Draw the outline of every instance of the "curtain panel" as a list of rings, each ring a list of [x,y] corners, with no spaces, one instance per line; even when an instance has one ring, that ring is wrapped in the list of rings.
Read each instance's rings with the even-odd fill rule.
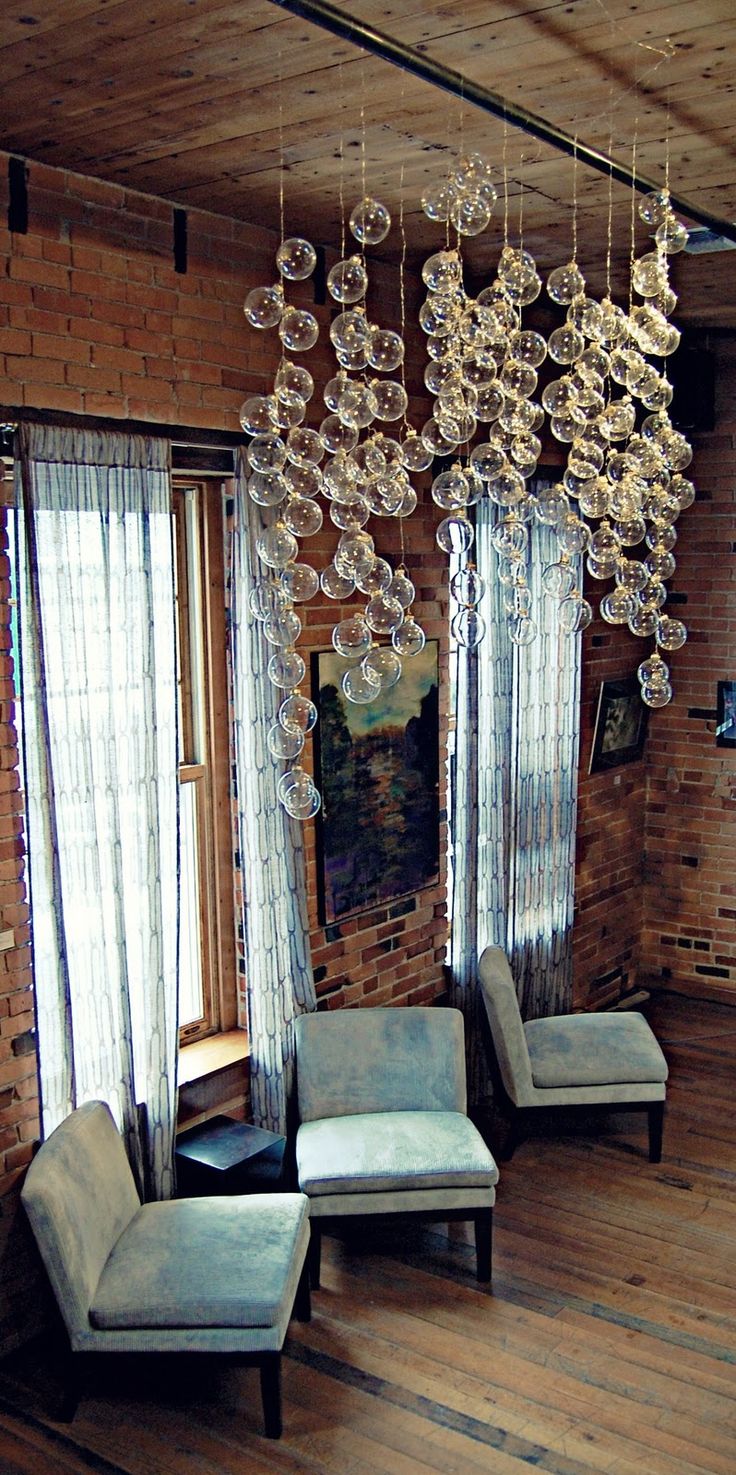
[[[23,756],[27,802],[28,864],[43,1131],[46,1136],[76,1105],[98,1097],[108,1102],[124,1135],[140,1189],[146,1197],[168,1197],[172,1191],[176,1095],[178,902],[178,755],[175,608],[168,442],[135,436],[24,425],[18,430],[18,572]]]
[[[279,801],[276,788],[281,769],[267,747],[267,734],[283,697],[266,676],[271,651],[260,622],[249,613],[249,594],[261,575],[255,544],[264,524],[260,510],[249,498],[246,487],[249,469],[240,455],[236,467],[235,502],[230,539],[230,624],[237,815],[240,860],[243,873],[241,924],[244,938],[251,1069],[251,1096],[254,1121],[274,1131],[285,1132],[290,1105],[294,1055],[293,1022],[297,1014],[317,1008],[309,946],[304,838],[302,824],[288,816]]]

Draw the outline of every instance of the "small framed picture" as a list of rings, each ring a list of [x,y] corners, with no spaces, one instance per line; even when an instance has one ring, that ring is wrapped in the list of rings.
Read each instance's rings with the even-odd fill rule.
[[[648,710],[642,701],[639,680],[633,676],[617,680],[604,681],[601,686],[589,772],[592,773],[642,759],[647,727]]]
[[[736,680],[718,681],[717,690],[716,746],[736,748]]]

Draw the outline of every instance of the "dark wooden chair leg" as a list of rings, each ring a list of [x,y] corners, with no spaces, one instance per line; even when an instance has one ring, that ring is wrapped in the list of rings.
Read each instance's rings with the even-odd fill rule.
[[[265,1433],[267,1437],[276,1439],[280,1437],[282,1432],[281,1391],[281,1353],[264,1353],[260,1365],[260,1375]]]
[[[648,1109],[649,1143],[649,1162],[654,1163],[661,1163],[664,1113],[664,1102],[660,1101],[650,1105]]]
[[[301,1272],[294,1303],[294,1314],[297,1320],[304,1322],[310,1322],[311,1316],[310,1277],[309,1265],[307,1257]]]
[[[69,1351],[65,1357],[62,1369],[63,1386],[58,1407],[53,1416],[57,1422],[68,1423],[72,1422],[76,1413],[79,1402],[82,1396],[85,1379],[85,1370],[82,1356]]]
[[[310,1223],[310,1239],[308,1253],[309,1277],[312,1290],[320,1288],[321,1261],[321,1229],[313,1218]]]
[[[514,1108],[509,1118],[508,1131],[502,1146],[499,1150],[499,1156],[502,1161],[510,1161],[517,1146],[521,1144],[526,1137],[525,1118],[522,1109]]]
[[[492,1274],[492,1209],[477,1211],[474,1218],[476,1256],[476,1274],[478,1282],[485,1283],[490,1282]]]

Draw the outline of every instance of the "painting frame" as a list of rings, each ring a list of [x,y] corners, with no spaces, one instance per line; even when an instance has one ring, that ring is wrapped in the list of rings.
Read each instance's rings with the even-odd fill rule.
[[[717,684],[716,731],[716,746],[730,748],[736,748],[736,680],[719,680]]]
[[[320,716],[314,731],[314,776],[323,801],[315,822],[317,897],[319,923],[328,928],[370,911],[387,906],[437,883],[440,879],[439,740],[439,640],[428,640],[422,652],[405,660],[400,680],[371,703],[358,705],[346,700],[340,683],[347,663],[331,649],[311,652],[312,695]]]
[[[636,676],[603,681],[600,688],[589,768],[591,774],[640,760],[643,756],[648,724],[648,710],[642,701],[640,685]]]

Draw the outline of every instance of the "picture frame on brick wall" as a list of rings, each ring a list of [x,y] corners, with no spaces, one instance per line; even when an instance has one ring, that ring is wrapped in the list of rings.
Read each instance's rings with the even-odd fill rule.
[[[312,653],[312,694],[320,715],[315,731],[315,780],[324,800],[315,824],[319,918],[327,926],[435,884],[439,876],[439,644],[431,639],[420,653],[404,660],[401,679],[368,705],[357,705],[347,700],[340,685],[346,662],[332,650]]]
[[[736,748],[736,680],[724,680],[718,682],[717,687],[716,746]]]
[[[594,773],[642,759],[647,730],[648,709],[642,702],[639,682],[636,675],[615,680],[602,681],[600,690],[589,772]]]

